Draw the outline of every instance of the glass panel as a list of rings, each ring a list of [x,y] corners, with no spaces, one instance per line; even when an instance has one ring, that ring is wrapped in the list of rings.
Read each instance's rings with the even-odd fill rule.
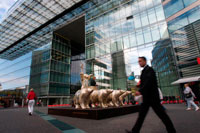
[[[114,40],[112,40],[111,43],[111,52],[116,52],[117,50],[117,42]]]
[[[139,45],[144,44],[144,37],[142,31],[143,30],[137,30],[136,32],[137,44]]]
[[[132,5],[132,10],[133,14],[135,14],[139,12],[138,2],[136,1],[134,1]]]
[[[152,41],[151,32],[149,27],[148,27],[144,29],[143,30],[145,43],[148,43]]]
[[[161,6],[159,6],[155,8],[157,19],[157,21],[160,21],[165,19],[165,16],[163,11],[163,7]]]
[[[153,7],[152,9],[148,10],[148,16],[150,25],[151,24],[155,23],[157,21],[155,11]]]
[[[137,45],[137,41],[136,37],[134,33],[133,33],[129,35],[130,43],[130,47],[138,46]]]
[[[167,26],[165,22],[164,23],[160,23],[159,26],[161,38],[164,39],[169,37]]]
[[[145,0],[138,0],[138,4],[140,11],[145,10]]]
[[[184,4],[185,8],[186,7],[193,3],[197,1],[198,0],[183,0]]]
[[[145,12],[144,11],[141,15],[142,26],[145,26],[149,24],[148,17],[147,18],[147,13]]]
[[[119,51],[123,49],[123,45],[122,38],[119,38],[115,41],[117,41],[117,50]]]
[[[140,28],[141,26],[141,22],[140,15],[136,15],[135,14],[134,19],[135,28]]]
[[[153,7],[153,0],[145,0],[146,4],[146,8],[148,9],[152,7]]]
[[[161,0],[153,0],[155,6],[156,5],[161,3]]]
[[[188,15],[189,22],[191,23],[199,19],[200,19],[200,9],[198,8],[199,9],[192,12],[189,14]]]
[[[129,36],[124,36],[123,39],[124,45],[124,49],[126,49],[130,47],[129,38]]]
[[[158,25],[153,25],[152,27],[151,25],[151,29],[152,37],[153,41],[159,40],[160,39],[160,35]]]
[[[183,9],[184,7],[183,1],[181,0],[173,0],[169,2],[168,3],[168,4],[164,6],[164,9],[166,17],[167,18],[171,16],[177,12]]]

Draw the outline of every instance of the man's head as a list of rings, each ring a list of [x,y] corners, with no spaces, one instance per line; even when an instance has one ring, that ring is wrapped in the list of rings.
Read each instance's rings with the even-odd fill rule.
[[[96,80],[96,78],[97,77],[93,76],[93,80]]]
[[[185,88],[189,86],[190,85],[186,83],[185,85],[184,83]]]
[[[142,67],[143,67],[147,64],[147,60],[146,57],[139,57],[138,60],[139,65]]]
[[[31,88],[30,91],[33,91],[33,88]]]

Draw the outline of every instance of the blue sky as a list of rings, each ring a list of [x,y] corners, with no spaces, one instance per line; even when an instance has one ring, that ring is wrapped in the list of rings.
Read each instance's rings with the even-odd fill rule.
[[[4,15],[5,15],[8,10],[17,0],[0,0],[0,21]]]

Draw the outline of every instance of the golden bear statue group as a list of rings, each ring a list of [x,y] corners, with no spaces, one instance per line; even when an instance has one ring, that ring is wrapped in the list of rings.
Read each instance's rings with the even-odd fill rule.
[[[93,108],[97,106],[101,107],[102,108],[111,107],[116,106],[114,107],[124,106],[124,104],[123,102],[126,96],[127,96],[132,93],[131,92],[131,91],[120,90],[106,89],[102,89],[98,90],[96,86],[89,86],[88,84],[90,79],[92,75],[89,75],[81,73],[80,76],[81,76],[81,80],[82,84],[81,89],[76,92],[74,97],[73,99],[76,110],[77,109],[81,108],[82,109],[88,109],[90,108],[89,104],[91,104],[92,109]]]

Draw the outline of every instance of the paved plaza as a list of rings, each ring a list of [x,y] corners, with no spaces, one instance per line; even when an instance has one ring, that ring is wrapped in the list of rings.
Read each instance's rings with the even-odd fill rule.
[[[35,107],[35,113],[33,116],[29,116],[26,108],[20,108],[0,109],[0,132],[3,133],[48,133],[59,133],[63,132],[70,133],[81,133],[85,132],[90,133],[125,133],[125,129],[131,129],[136,120],[138,113],[135,113],[127,115],[100,120],[93,120],[74,118],[60,116],[50,115],[47,114],[47,108],[43,108]],[[165,105],[166,109],[167,107],[167,112],[171,118],[177,130],[177,133],[190,133],[194,132],[196,133],[200,132],[200,127],[199,129],[200,121],[200,111],[194,112],[196,111],[185,111],[185,104],[169,104],[171,105]],[[144,124],[142,128],[141,133],[166,133],[165,127],[159,119],[154,113],[151,108],[145,120]]]

